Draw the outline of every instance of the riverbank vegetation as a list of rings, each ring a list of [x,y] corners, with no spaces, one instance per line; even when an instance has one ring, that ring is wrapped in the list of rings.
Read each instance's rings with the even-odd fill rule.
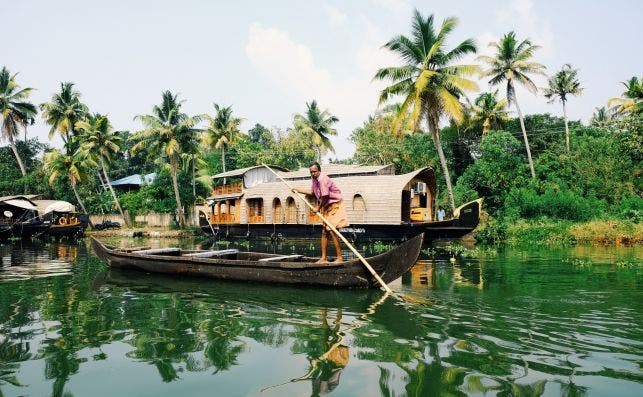
[[[457,26],[456,18],[448,18],[437,25],[433,17],[416,12],[412,21],[413,35],[393,38],[383,46],[402,56],[405,62],[391,66],[383,65],[374,78],[391,82],[380,95],[380,108],[349,135],[356,148],[351,158],[330,160],[348,164],[378,165],[393,164],[399,174],[430,165],[438,175],[438,205],[448,208],[480,197],[484,198],[484,219],[477,232],[477,239],[488,243],[529,241],[545,244],[630,244],[643,242],[643,174],[643,77],[624,77],[622,97],[604,99],[589,122],[568,119],[567,110],[574,96],[582,95],[578,69],[569,64],[552,73],[542,99],[561,102],[562,117],[549,114],[532,114],[520,108],[516,94],[516,83],[539,95],[531,76],[545,73],[545,66],[537,62],[538,45],[512,31],[491,45],[494,55],[478,57],[479,64],[460,64],[461,57],[479,51],[471,38],[449,49],[443,42]],[[0,73],[0,108],[2,112],[2,138],[8,145],[0,148],[0,196],[27,193],[69,201],[98,214],[123,212],[132,216],[149,212],[175,213],[179,226],[184,226],[186,209],[207,197],[211,190],[211,174],[266,163],[296,170],[334,152],[329,138],[335,135],[337,118],[314,99],[304,104],[288,126],[268,128],[258,123],[244,132],[240,125],[252,116],[238,117],[231,106],[215,104],[212,115],[188,115],[181,110],[185,100],[169,90],[162,93],[159,104],[143,104],[136,119],[142,124],[139,131],[123,131],[112,125],[103,108],[99,114],[90,109],[73,83],[63,82],[48,102],[37,106],[28,101],[32,88],[22,88],[16,75],[4,67]],[[39,116],[50,126],[50,138],[58,134],[64,143],[61,149],[28,137],[28,129]],[[156,179],[136,190],[116,191],[110,181],[134,174],[156,173]],[[472,76],[478,76],[499,89],[480,93]]]

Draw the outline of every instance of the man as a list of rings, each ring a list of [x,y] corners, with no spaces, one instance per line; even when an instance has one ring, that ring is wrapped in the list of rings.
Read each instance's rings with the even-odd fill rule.
[[[438,221],[440,221],[444,220],[445,216],[445,210],[441,207],[439,207],[439,209],[437,213],[438,219]]]
[[[335,184],[326,174],[321,173],[321,167],[318,162],[313,162],[309,168],[310,174],[312,178],[312,185],[310,189],[293,188],[293,192],[309,195],[314,195],[317,200],[317,209],[314,211],[321,213],[326,220],[336,228],[345,227],[349,225],[340,189]],[[328,235],[332,238],[336,253],[335,263],[339,263],[343,261],[342,253],[339,238],[326,224],[323,225],[321,239],[321,257],[317,263],[328,262],[327,253]]]

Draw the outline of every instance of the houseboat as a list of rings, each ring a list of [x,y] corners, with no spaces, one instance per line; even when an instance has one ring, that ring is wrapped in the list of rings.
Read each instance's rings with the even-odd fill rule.
[[[338,229],[344,236],[354,241],[407,240],[423,232],[425,241],[460,238],[474,230],[478,225],[481,206],[481,198],[458,207],[451,218],[438,221],[435,206],[436,184],[434,170],[425,167],[403,175],[395,175],[393,165],[377,166],[362,166],[331,164],[322,166],[322,171],[331,177],[342,192],[350,226]],[[216,238],[244,237],[249,238],[267,238],[273,240],[284,238],[319,238],[322,222],[294,192],[269,169],[264,166],[255,166],[218,174],[213,177],[216,186],[208,200],[208,213],[199,212],[199,223],[203,232]],[[293,172],[277,167],[270,167],[293,187],[311,187],[310,171],[306,167]],[[306,197],[310,204],[316,205],[314,197]]]
[[[31,200],[30,196],[23,196],[16,195],[0,197],[0,240],[6,240],[12,237],[22,237],[23,235],[29,237],[34,234],[41,232],[44,229],[40,222],[35,220],[38,214],[36,204]]]
[[[33,237],[44,237],[51,236],[57,239],[64,237],[71,239],[81,237],[88,224],[88,216],[76,213],[73,205],[65,201],[55,200],[43,200],[35,199],[36,195],[25,195],[23,196],[8,196],[0,197],[0,240],[5,240],[12,237],[26,239]]]

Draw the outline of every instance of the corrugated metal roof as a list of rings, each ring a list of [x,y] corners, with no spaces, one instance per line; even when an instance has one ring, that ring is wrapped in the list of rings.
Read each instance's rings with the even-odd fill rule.
[[[263,164],[257,166],[253,166],[235,170],[225,172],[214,175],[211,179],[218,179],[226,177],[230,177],[241,176],[250,170],[260,168],[264,168]],[[276,171],[288,172],[289,170],[279,166],[271,166],[269,167]]]
[[[153,182],[156,176],[156,173],[145,174],[147,175],[134,174],[111,182],[111,186],[134,185],[140,186],[145,183],[149,183]]]
[[[335,164],[321,164],[322,172],[332,177],[368,175],[394,175],[394,167],[390,164],[386,165],[368,166],[355,165]],[[293,180],[297,179],[310,178],[310,173],[308,168],[300,168],[298,171],[286,172],[279,173],[281,177],[288,180]]]

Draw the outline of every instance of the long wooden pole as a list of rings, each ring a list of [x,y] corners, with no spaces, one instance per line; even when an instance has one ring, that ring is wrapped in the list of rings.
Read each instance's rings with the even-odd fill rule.
[[[382,287],[386,292],[391,293],[392,291],[386,284],[372,267],[360,253],[349,242],[322,214],[318,212],[318,215],[323,222],[344,242],[359,259],[369,271],[375,279],[379,282]],[[271,168],[265,164],[261,164],[268,169],[284,183],[294,192],[294,188],[285,180]],[[295,192],[298,196],[308,207],[314,211],[316,210],[305,198],[301,193]]]

